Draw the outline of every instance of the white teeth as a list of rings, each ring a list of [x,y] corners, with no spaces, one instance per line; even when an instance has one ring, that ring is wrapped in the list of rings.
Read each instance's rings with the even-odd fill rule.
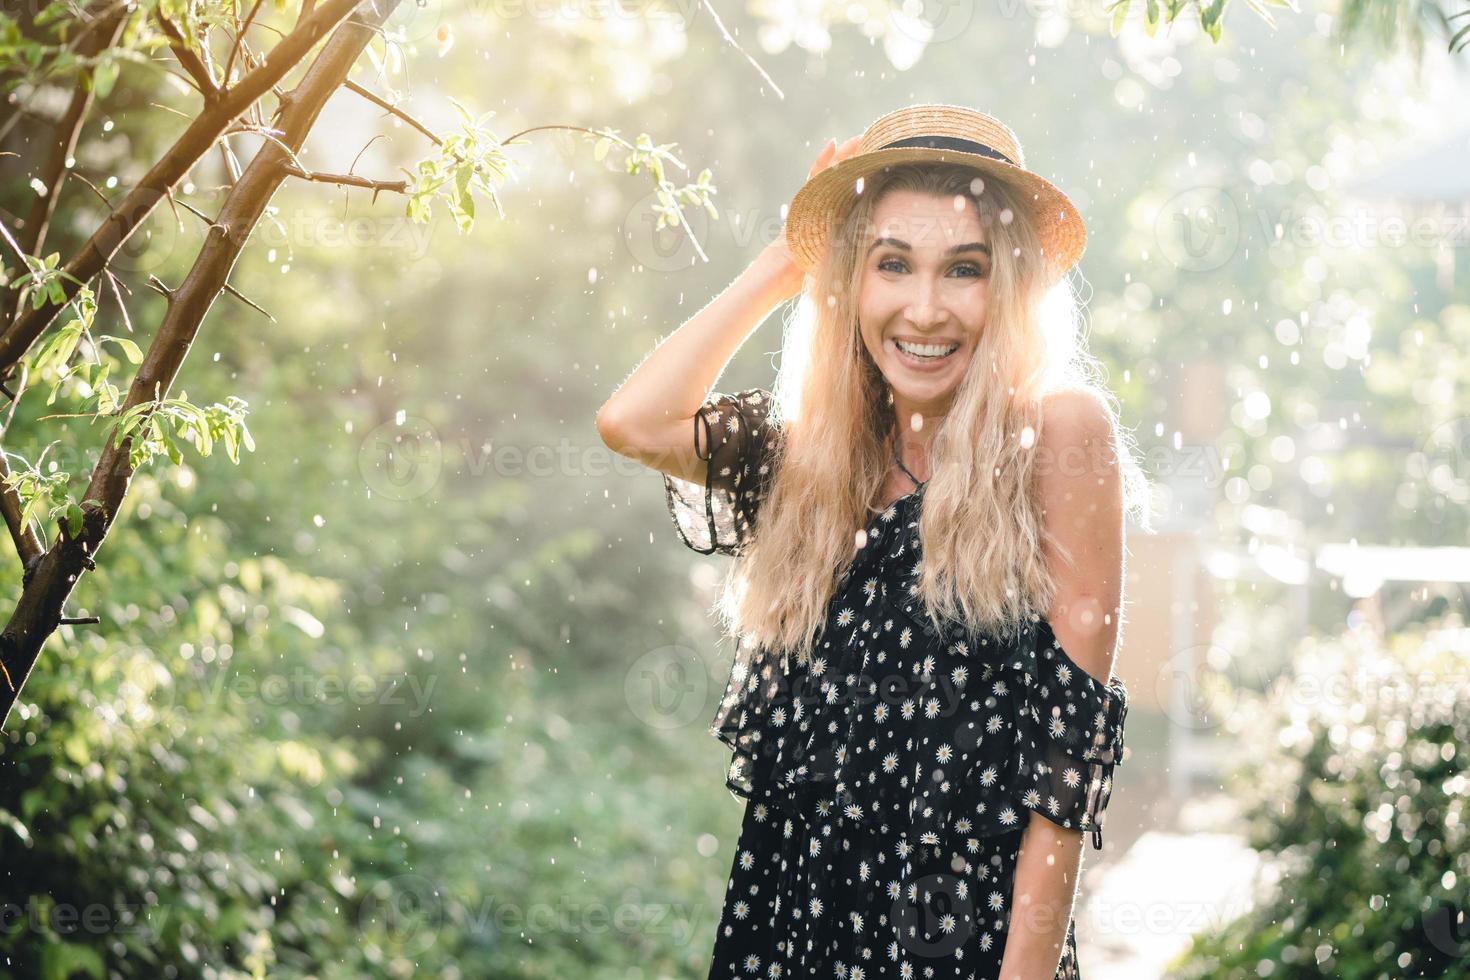
[[[895,340],[896,346],[904,352],[918,357],[939,358],[947,355],[957,349],[960,344],[946,345],[919,345],[909,344],[902,341]]]

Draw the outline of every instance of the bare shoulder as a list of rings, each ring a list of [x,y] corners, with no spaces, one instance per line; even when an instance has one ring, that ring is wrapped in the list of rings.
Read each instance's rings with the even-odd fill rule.
[[[1044,493],[1070,493],[1088,484],[1094,487],[1119,479],[1119,446],[1113,411],[1102,395],[1095,390],[1083,388],[1066,388],[1047,393],[1041,400],[1041,431],[1037,437],[1036,462]]]
[[[1095,441],[1111,442],[1113,438],[1114,422],[1112,409],[1099,391],[1089,388],[1074,387],[1054,390],[1041,398],[1042,422],[1041,444],[1049,443],[1059,449],[1067,445],[1086,444]]]

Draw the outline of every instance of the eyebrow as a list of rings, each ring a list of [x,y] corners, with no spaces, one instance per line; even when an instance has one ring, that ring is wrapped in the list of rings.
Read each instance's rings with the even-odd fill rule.
[[[980,251],[988,257],[992,257],[992,251],[989,245],[981,242],[971,242],[953,246],[944,253],[946,257],[969,251]],[[908,251],[913,250],[908,243],[894,237],[878,237],[869,247],[869,253],[883,245],[888,245],[901,250]]]

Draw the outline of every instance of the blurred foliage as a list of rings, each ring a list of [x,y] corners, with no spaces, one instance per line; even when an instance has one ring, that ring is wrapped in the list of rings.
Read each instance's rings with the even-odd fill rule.
[[[1200,935],[1167,975],[1175,980],[1244,976],[1360,980],[1402,977],[1453,978],[1470,972],[1470,716],[1470,678],[1464,669],[1470,631],[1458,617],[1429,629],[1406,631],[1380,646],[1366,630],[1302,644],[1287,673],[1262,697],[1250,691],[1232,691],[1229,719],[1245,761],[1232,775],[1230,791],[1244,806],[1250,843],[1264,858],[1263,893],[1250,912],[1214,933]]]
[[[1338,0],[1336,15],[1341,36],[1346,42],[1366,38],[1386,50],[1400,45],[1416,58],[1435,36],[1444,36],[1450,53],[1459,53],[1470,45],[1470,9],[1454,10],[1454,0]],[[1217,43],[1222,39],[1224,16],[1231,0],[1109,0],[1103,11],[1109,16],[1109,31],[1116,37],[1124,28],[1130,11],[1136,11],[1147,35],[1153,37],[1161,25],[1171,26],[1185,11],[1193,11],[1203,32]],[[1295,15],[1302,12],[1297,0],[1240,0],[1269,27],[1278,25],[1270,8],[1284,9]]]
[[[1223,25],[1223,19],[1229,0],[1136,0],[1137,8],[1141,8],[1143,25],[1149,37],[1153,37],[1161,24],[1171,24],[1186,10],[1192,8],[1196,13],[1202,30],[1216,43],[1220,41]],[[1299,10],[1294,0],[1244,0],[1248,7],[1269,25],[1274,26],[1275,22],[1270,12],[1270,7],[1287,8],[1294,12]],[[1135,0],[1112,0],[1104,10],[1110,15],[1110,31],[1115,36],[1122,30],[1130,9],[1134,8]]]
[[[1436,36],[1446,37],[1448,50],[1454,53],[1462,52],[1470,43],[1470,9],[1452,0],[1339,0],[1339,15],[1343,36],[1350,38],[1369,36],[1385,49],[1402,43],[1411,52],[1419,52]]]

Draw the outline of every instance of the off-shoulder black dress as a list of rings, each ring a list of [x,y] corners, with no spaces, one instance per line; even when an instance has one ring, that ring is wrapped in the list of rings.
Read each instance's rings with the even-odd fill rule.
[[[740,647],[711,731],[734,751],[726,785],[747,802],[713,954],[709,978],[946,978],[974,980],[997,977],[1007,937],[1013,877],[1023,830],[1032,810],[1064,828],[1087,830],[1098,849],[1115,766],[1121,759],[1128,692],[1118,678],[1100,683],[1069,658],[1043,617],[1008,639],[982,635],[977,643],[961,629],[934,630],[915,595],[923,485],[871,520],[857,557],[835,591],[815,656],[781,667],[781,658]],[[700,553],[740,554],[770,483],[782,429],[767,417],[771,392],[757,387],[731,395],[714,393],[696,418],[696,452],[709,463],[706,486],[664,477],[670,512],[683,543]],[[1079,978],[1074,919],[1069,924],[1057,978]]]

